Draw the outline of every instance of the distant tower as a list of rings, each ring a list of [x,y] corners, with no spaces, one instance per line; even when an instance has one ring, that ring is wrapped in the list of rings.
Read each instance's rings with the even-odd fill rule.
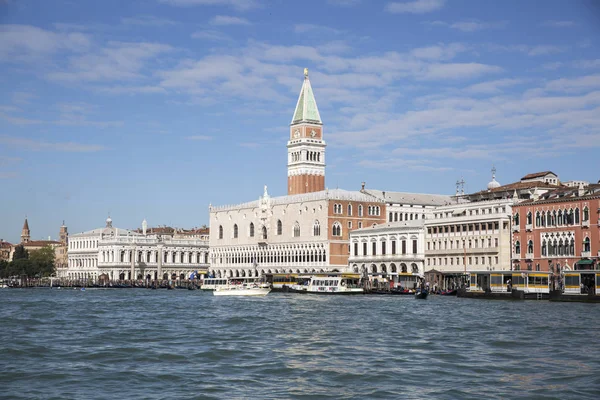
[[[147,229],[147,225],[148,227],[147,221],[144,219],[142,223],[142,229],[143,235],[146,235]]]
[[[110,216],[110,214],[106,220],[106,228],[111,228],[112,226],[112,220]]]
[[[68,232],[67,225],[66,227],[63,219],[63,222],[60,228],[59,233],[59,240],[62,245],[66,246],[68,242]]]
[[[320,191],[325,190],[325,150],[326,144],[323,138],[323,126],[314,96],[308,75],[308,69],[305,69],[303,83],[290,127],[290,137],[287,145],[288,151],[288,195]]]
[[[26,216],[22,230],[21,237],[21,243],[28,243],[30,240],[30,229],[29,229],[27,217]]]

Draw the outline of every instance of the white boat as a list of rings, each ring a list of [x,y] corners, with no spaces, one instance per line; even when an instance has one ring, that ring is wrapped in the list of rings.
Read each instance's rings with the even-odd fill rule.
[[[271,285],[264,283],[243,283],[241,284],[231,284],[217,287],[212,293],[216,296],[266,296],[271,290]]]
[[[312,275],[310,279],[303,284],[292,285],[290,288],[291,291],[299,293],[307,293],[333,295],[363,294],[364,290],[360,283],[360,276],[357,274],[340,274],[342,275],[328,276]]]

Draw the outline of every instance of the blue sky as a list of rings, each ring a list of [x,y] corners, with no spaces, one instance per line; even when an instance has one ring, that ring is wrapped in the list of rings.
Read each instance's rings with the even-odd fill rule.
[[[193,227],[208,223],[208,204],[232,204],[257,199],[266,183],[272,195],[285,195],[288,128],[302,82],[303,68],[308,66],[328,145],[326,179],[327,186],[357,191],[364,180],[368,187],[385,190],[453,194],[456,180],[465,177],[467,192],[482,190],[490,179],[492,165],[496,165],[498,182],[510,183],[531,172],[553,170],[563,180],[581,179],[595,182],[600,179],[598,155],[600,139],[600,3],[591,1],[491,1],[431,0],[403,1],[331,0],[327,1],[189,0],[74,1],[0,0],[0,203],[2,211],[0,238],[17,243],[25,214],[29,219],[33,238],[56,237],[63,219],[72,233],[100,227],[109,212],[116,226],[135,229],[145,217],[151,225]]]

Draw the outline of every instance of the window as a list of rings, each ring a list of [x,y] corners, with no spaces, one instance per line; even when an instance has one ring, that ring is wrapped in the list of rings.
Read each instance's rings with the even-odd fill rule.
[[[358,205],[358,216],[361,217],[363,216],[363,207],[362,205]]]
[[[277,235],[282,235],[282,224],[281,220],[278,220],[277,223]]]
[[[381,254],[384,255],[386,254],[386,242],[384,241],[382,241],[381,246]]]
[[[402,254],[406,254],[406,240],[402,240]]]
[[[358,227],[359,229],[362,228],[362,223],[360,220],[358,223]]]
[[[588,237],[586,237],[583,242],[583,251],[586,252],[590,252],[590,238]]]
[[[238,225],[236,224],[234,224],[233,231],[233,236],[234,238],[238,238]]]
[[[580,222],[580,213],[579,208],[576,208],[575,211],[575,224],[579,224]]]
[[[350,204],[348,204],[347,208],[348,214],[347,212],[348,216],[352,216],[352,205]]]
[[[529,212],[527,214],[527,219],[526,223],[529,225],[533,224],[532,223],[532,214],[533,213]]]
[[[517,241],[515,243],[515,253],[520,256],[520,243],[521,242]]]
[[[342,214],[342,205],[340,204],[334,204],[334,214]]]
[[[528,253],[532,254],[533,252],[533,241],[531,240],[529,240],[527,249],[527,253]]]
[[[376,255],[377,254],[376,251],[376,244],[377,244],[376,242],[372,242],[372,255]]]
[[[254,225],[251,221],[249,228],[249,235],[250,237],[254,237],[255,232],[254,231]]]
[[[262,226],[262,239],[265,240],[267,239],[267,230],[266,226]]]
[[[538,212],[540,211],[536,212],[536,227],[542,226],[541,225],[541,221],[540,212]]]
[[[348,229],[351,230],[352,228],[352,221],[348,221]]]
[[[318,220],[316,220],[313,225],[313,236],[320,236],[320,225]]]
[[[396,240],[392,240],[391,244],[392,248],[392,254],[395,255],[396,253]]]
[[[221,224],[219,227],[219,239],[223,239],[223,228]]]
[[[589,210],[587,206],[583,209],[583,214],[582,221],[584,221],[584,222],[589,220]]]
[[[514,224],[515,226],[519,226],[520,224],[519,218],[519,214],[518,212],[514,215],[513,220],[514,218]]]
[[[363,255],[367,255],[367,244],[365,241],[363,244]]]
[[[358,254],[358,243],[354,243],[354,255],[357,256]]]
[[[298,222],[296,221],[294,225],[293,232],[293,236],[295,237],[299,237],[300,235],[300,226]]]
[[[412,244],[413,254],[417,254],[417,240],[412,240]]]
[[[336,221],[333,225],[332,228],[332,235],[335,236],[342,236],[342,231],[340,223]]]

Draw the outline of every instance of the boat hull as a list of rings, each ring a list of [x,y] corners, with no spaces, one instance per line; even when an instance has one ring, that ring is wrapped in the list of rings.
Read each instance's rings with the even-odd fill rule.
[[[213,296],[266,296],[272,290],[269,288],[219,288],[213,291]]]

